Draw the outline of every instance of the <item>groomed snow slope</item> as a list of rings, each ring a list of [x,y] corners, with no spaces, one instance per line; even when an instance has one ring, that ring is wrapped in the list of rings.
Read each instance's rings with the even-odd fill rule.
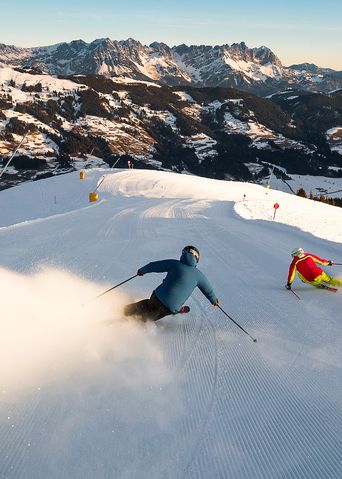
[[[341,209],[245,183],[225,182],[163,172],[138,170],[120,171],[90,170],[86,180],[79,180],[77,173],[46,179],[0,192],[1,303],[0,336],[0,479],[140,478],[198,479],[202,478],[261,479],[340,479],[342,475],[342,374],[341,291],[335,294],[303,285],[297,279],[293,286],[301,299],[284,289],[290,259],[289,252],[296,246],[342,263]],[[259,341],[255,344],[197,290],[188,301],[191,313],[167,318],[149,326],[123,320],[120,310],[127,300],[146,298],[164,275],[152,274],[134,280],[92,302],[87,301],[111,286],[135,274],[137,268],[152,260],[178,257],[185,244],[195,244],[201,251],[200,269],[209,277],[224,309]],[[93,191],[103,174],[107,174],[99,188],[100,202],[88,204],[88,192]],[[341,278],[342,267],[335,266],[326,270]],[[273,203],[281,204],[273,222]]]

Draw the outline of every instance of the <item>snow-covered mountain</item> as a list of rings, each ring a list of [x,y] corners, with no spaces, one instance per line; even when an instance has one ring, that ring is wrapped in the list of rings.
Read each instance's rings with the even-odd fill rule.
[[[307,63],[303,63],[301,64],[294,64],[288,67],[290,68],[290,69],[303,72],[306,72],[319,75],[334,74],[340,75],[338,74],[341,72],[337,72],[331,69],[327,68],[321,68],[315,65],[316,64]]]
[[[281,167],[289,173],[341,176],[342,158],[342,96],[339,91],[329,95],[290,90],[264,98],[236,89],[223,88],[169,87],[154,83],[115,77],[77,75],[60,78],[6,67],[0,69],[0,155],[4,166],[26,132],[25,140],[11,164],[1,178],[1,188],[7,187],[28,179],[59,173],[97,164],[126,166],[129,159],[139,166],[189,172],[215,178],[230,178],[257,181],[270,174],[267,164],[278,165],[277,173],[282,175]],[[252,172],[246,164],[260,163],[259,173]]]
[[[295,279],[292,287],[300,299],[285,289],[291,250],[297,246],[342,264],[342,210],[253,184],[217,180],[157,171],[92,169],[82,181],[77,172],[22,185],[0,192],[0,280],[1,302],[0,329],[0,477],[6,479],[117,478],[124,479],[341,479],[342,365],[341,290],[337,293],[318,290]],[[189,300],[190,314],[163,318],[157,325],[143,325],[123,320],[121,309],[126,302],[145,298],[163,280],[164,274],[145,274],[93,301],[88,300],[131,276],[146,262],[166,258],[177,258],[185,244],[195,244],[201,252],[199,267],[211,282],[224,310],[258,342],[254,342],[196,289]],[[342,266],[326,267],[327,273],[342,278]],[[90,205],[87,195],[98,187],[99,201]],[[274,203],[281,205],[273,221]]]
[[[8,66],[37,68],[44,72],[61,75],[96,74],[111,76],[126,76],[134,79],[154,81],[169,85],[219,86],[245,89],[258,94],[269,94],[289,86],[316,91],[328,92],[342,87],[342,76],[330,69],[307,68],[303,74],[304,65],[286,68],[271,50],[264,46],[257,48],[250,48],[243,42],[230,45],[210,46],[182,45],[170,47],[163,43],[155,42],[147,46],[133,39],[118,41],[106,38],[87,43],[81,40],[44,47],[22,48],[0,44],[0,63]]]

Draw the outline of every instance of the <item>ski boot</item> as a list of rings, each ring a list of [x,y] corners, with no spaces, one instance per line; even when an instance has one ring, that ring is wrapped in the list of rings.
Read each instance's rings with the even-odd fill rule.
[[[190,307],[186,305],[185,305],[181,307],[179,311],[180,315],[181,314],[189,313],[190,311]]]

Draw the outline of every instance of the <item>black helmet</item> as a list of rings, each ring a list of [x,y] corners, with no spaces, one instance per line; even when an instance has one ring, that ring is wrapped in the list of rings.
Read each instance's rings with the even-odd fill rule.
[[[200,253],[198,249],[194,246],[189,245],[185,247],[184,247],[182,251],[182,253],[190,253],[195,256],[197,263],[199,262],[200,257]]]

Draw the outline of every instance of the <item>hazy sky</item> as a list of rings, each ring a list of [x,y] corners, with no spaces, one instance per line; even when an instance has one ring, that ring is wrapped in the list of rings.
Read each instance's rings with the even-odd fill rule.
[[[280,59],[284,65],[306,62],[314,63],[320,66],[342,70],[342,0],[205,0],[119,0],[0,0],[0,43],[11,44],[19,46],[39,46],[77,39],[82,39],[89,42],[97,38],[109,37],[114,40],[133,38],[144,44],[161,41],[171,46],[182,43],[214,45],[244,41],[249,47],[268,46]]]

